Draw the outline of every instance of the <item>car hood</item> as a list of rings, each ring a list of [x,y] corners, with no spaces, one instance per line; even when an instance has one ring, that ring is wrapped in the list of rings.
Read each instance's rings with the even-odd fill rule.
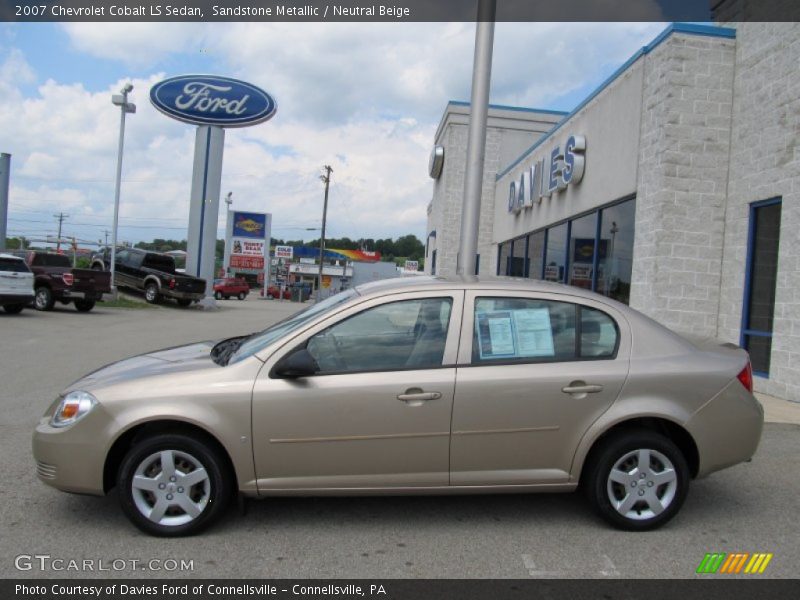
[[[205,369],[217,366],[210,358],[210,354],[215,342],[208,341],[156,351],[125,359],[105,366],[87,375],[75,382],[67,388],[66,392],[77,390],[89,391],[99,388],[109,386],[131,380],[181,372],[187,372]]]

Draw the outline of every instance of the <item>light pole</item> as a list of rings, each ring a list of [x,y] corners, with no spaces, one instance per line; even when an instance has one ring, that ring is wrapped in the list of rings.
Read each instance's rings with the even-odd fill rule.
[[[226,225],[225,242],[223,260],[223,268],[225,273],[225,277],[231,277],[231,273],[230,260],[231,250],[230,246],[232,242],[232,214],[231,210],[232,200],[232,191],[229,191],[224,200],[227,206],[226,217]]]
[[[127,101],[128,94],[133,90],[133,84],[127,83],[122,89],[120,94],[116,94],[112,95],[112,102],[115,106],[119,106],[121,110],[116,176],[114,212],[112,234],[112,243],[110,257],[110,266],[112,295],[116,300],[117,294],[117,289],[115,283],[115,264],[117,240],[122,166],[125,123],[125,117],[127,113],[134,114],[136,111],[136,105]]]

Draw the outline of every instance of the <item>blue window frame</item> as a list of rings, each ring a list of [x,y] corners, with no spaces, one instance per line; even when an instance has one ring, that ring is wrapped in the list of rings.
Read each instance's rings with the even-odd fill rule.
[[[751,203],[749,209],[748,237],[740,343],[750,354],[754,374],[763,377],[769,377],[769,371],[772,340],[780,231],[781,205],[782,198],[774,198],[767,200]]]

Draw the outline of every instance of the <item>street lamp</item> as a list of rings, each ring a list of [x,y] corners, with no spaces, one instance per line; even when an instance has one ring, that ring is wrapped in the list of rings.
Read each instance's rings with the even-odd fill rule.
[[[136,105],[127,101],[128,95],[133,89],[132,83],[126,83],[119,94],[112,95],[112,103],[116,106],[120,106],[121,112],[116,176],[115,196],[110,263],[112,295],[116,300],[117,294],[117,289],[115,283],[115,265],[118,225],[120,193],[125,121],[126,113],[134,114],[136,111]]]

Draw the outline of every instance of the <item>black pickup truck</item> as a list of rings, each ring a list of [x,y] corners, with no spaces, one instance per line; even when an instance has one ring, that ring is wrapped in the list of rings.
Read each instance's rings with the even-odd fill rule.
[[[73,268],[70,259],[65,255],[39,251],[14,251],[13,254],[22,257],[34,275],[34,296],[33,305],[36,310],[47,311],[52,309],[56,301],[66,304],[74,303],[75,308],[81,312],[89,312],[95,305],[96,301],[101,299],[102,295],[110,292],[110,274],[87,269]]]
[[[164,297],[175,299],[180,306],[188,306],[194,301],[198,301],[205,296],[206,280],[176,272],[174,257],[166,254],[133,248],[121,248],[116,250],[115,273],[115,285],[144,291],[145,300],[149,303],[156,304]],[[92,268],[98,270],[108,269],[110,265],[110,253],[107,249],[92,256]]]

